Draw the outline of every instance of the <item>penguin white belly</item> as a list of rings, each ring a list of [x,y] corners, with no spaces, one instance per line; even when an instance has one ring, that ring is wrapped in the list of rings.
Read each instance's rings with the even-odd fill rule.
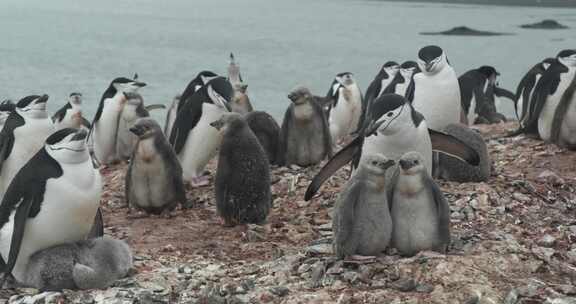
[[[167,195],[173,195],[166,191],[166,183],[170,180],[169,176],[170,172],[168,172],[164,161],[156,149],[154,143],[154,137],[139,141],[136,159],[133,159],[132,177],[133,192],[140,207],[160,207],[170,199]]]
[[[33,218],[28,218],[19,254],[13,274],[20,283],[24,278],[25,267],[31,255],[40,250],[63,243],[77,241],[85,238],[90,231],[92,227],[101,196],[102,185],[100,173],[93,168],[91,161],[78,164],[61,164],[63,171],[63,175],[56,179],[47,179],[46,189],[40,212]],[[11,238],[13,226],[13,215],[6,226],[10,228],[2,231],[2,254],[6,261],[8,254],[8,249],[4,240]]]
[[[395,75],[392,75],[387,78],[381,80],[381,87],[379,92],[377,96],[378,97],[379,97],[383,94],[385,90],[392,81],[394,79]]]
[[[174,102],[168,112],[166,120],[166,126],[164,132],[166,137],[169,138],[177,115],[177,104],[178,103]]]
[[[459,123],[461,110],[460,101],[460,91],[457,77],[453,69],[448,66],[443,69],[437,74],[430,76],[420,73],[416,74],[414,78],[415,84],[414,100],[412,104],[415,109],[424,115],[428,126],[432,129],[437,130],[441,130],[448,125],[454,123]]]
[[[67,109],[64,117],[60,122],[56,122],[54,123],[55,127],[55,130],[60,130],[66,128],[80,128],[82,125],[82,115],[81,111],[77,109],[71,108],[72,109]]]
[[[190,181],[194,178],[202,175],[204,167],[214,157],[221,142],[221,136],[217,130],[209,124],[217,120],[226,111],[215,105],[207,103],[203,103],[202,108],[202,115],[198,123],[189,133],[185,144],[182,150],[178,155],[182,165],[183,171],[183,177],[185,181]]]
[[[432,164],[432,145],[426,124],[423,120],[418,128],[405,128],[400,130],[394,134],[390,135],[385,135],[378,133],[378,136],[371,136],[367,137],[363,145],[361,158],[374,153],[381,153],[387,157],[397,162],[404,153],[411,151],[417,151],[423,156],[426,163],[425,164],[429,174],[431,174]],[[390,176],[394,170],[387,170],[387,176]]]
[[[469,107],[467,115],[468,125],[473,125],[478,115],[477,116],[476,109],[477,103],[474,95],[472,98],[470,102],[470,107]]]
[[[397,94],[406,97],[406,92],[408,88],[411,83],[411,78],[408,79],[410,80],[403,82],[405,83],[399,83],[396,85],[395,94]],[[406,77],[405,78],[406,80]]]
[[[347,134],[350,134],[356,131],[358,127],[362,113],[362,95],[360,90],[356,85],[355,87],[351,92],[350,100],[349,100],[351,104],[351,114],[350,114],[352,118],[350,125],[349,132],[348,130]]]
[[[104,101],[103,111],[99,120],[95,122],[93,127],[94,147],[94,152],[98,161],[103,164],[108,164],[117,160],[118,158],[116,154],[116,140],[120,115],[122,110],[123,104],[118,98],[112,98]]]
[[[576,148],[576,92],[572,97],[570,104],[564,116],[561,126],[560,139],[564,145],[568,145],[572,149]]]
[[[516,105],[516,114],[520,122],[520,126],[524,126],[524,117],[523,106],[524,102],[522,94],[519,95]]]
[[[12,180],[18,172],[44,145],[45,140],[54,132],[54,126],[50,118],[44,119],[27,119],[25,125],[14,130],[14,144],[11,152],[9,156],[4,162],[0,176],[0,198],[3,198],[4,194]]]
[[[554,94],[549,96],[546,101],[538,119],[538,129],[540,137],[545,141],[549,141],[551,136],[551,130],[553,121],[557,106],[558,106],[563,95],[565,90],[567,89],[575,74],[576,69],[572,68],[566,73],[560,74],[560,81],[556,90]]]

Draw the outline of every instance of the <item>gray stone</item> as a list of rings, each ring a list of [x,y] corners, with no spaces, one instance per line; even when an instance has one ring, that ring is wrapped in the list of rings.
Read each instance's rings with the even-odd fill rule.
[[[271,293],[279,297],[283,297],[287,296],[290,292],[290,289],[284,286],[276,286],[268,289]]]
[[[552,247],[556,242],[556,238],[548,234],[547,234],[543,236],[538,242],[539,245],[545,247]]]
[[[416,288],[416,283],[413,279],[407,278],[402,278],[392,283],[388,286],[391,288],[402,292],[410,292],[415,290]]]

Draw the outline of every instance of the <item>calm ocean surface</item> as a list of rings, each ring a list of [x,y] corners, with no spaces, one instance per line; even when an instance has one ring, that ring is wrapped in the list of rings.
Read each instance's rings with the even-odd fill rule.
[[[46,93],[52,96],[48,107],[53,111],[60,107],[70,92],[78,91],[84,94],[86,116],[91,118],[96,109],[99,98],[111,80],[118,76],[132,76],[135,71],[149,85],[141,91],[147,103],[168,103],[176,93],[180,93],[197,72],[208,69],[224,75],[228,62],[228,54],[233,51],[241,67],[244,79],[249,85],[249,94],[255,108],[269,112],[280,120],[288,103],[287,94],[296,84],[308,85],[315,94],[325,95],[335,74],[345,71],[353,72],[364,91],[382,63],[391,59],[402,61],[415,58],[419,47],[429,44],[437,44],[444,48],[458,74],[485,64],[496,66],[501,73],[500,85],[513,91],[521,76],[536,62],[565,48],[576,48],[576,9],[384,2],[367,0],[296,0],[282,1],[260,0],[105,0],[95,1],[63,0],[0,0],[0,98],[18,99],[26,95]],[[421,36],[418,32],[446,30],[460,24],[481,30],[516,33],[512,36],[479,37]],[[550,31],[520,29],[517,25],[539,21],[551,17],[574,29]],[[500,110],[511,115],[511,105]],[[154,114],[163,121],[164,111]]]

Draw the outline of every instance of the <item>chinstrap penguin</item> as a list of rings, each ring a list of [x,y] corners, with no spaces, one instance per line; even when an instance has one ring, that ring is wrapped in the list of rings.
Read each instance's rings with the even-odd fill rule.
[[[91,124],[87,119],[83,117],[82,112],[82,94],[74,92],[75,93],[71,93],[66,104],[57,111],[52,117],[56,130],[67,128],[85,128],[89,131]]]
[[[44,145],[17,174],[8,188],[0,205],[0,269],[9,276],[10,272],[19,283],[23,281],[27,263],[30,256],[40,250],[59,244],[81,240],[87,237],[90,232],[96,216],[102,190],[102,183],[99,171],[93,165],[86,144],[87,130],[67,128],[58,131],[48,137]]]
[[[292,103],[288,108],[285,113],[281,129],[279,156],[280,163],[286,166],[294,164],[305,167],[317,164],[327,157],[330,157],[332,153],[332,142],[329,128],[327,120],[321,107],[315,100],[310,91],[304,87],[298,87],[291,92],[288,96]]]
[[[269,162],[263,149],[258,140],[242,116],[237,113],[225,113],[219,120],[212,122],[211,126],[218,130],[223,136],[218,159],[218,165],[215,183],[215,190],[217,213],[223,218],[225,226],[232,226],[249,223],[259,224],[265,222],[272,206]]]
[[[133,265],[131,250],[125,242],[107,237],[85,240],[58,245],[41,250],[32,255],[26,269],[24,284],[42,291],[60,291],[64,289],[74,290],[79,289],[103,289],[109,287],[116,281],[126,276]]]
[[[387,199],[386,184],[386,171],[394,165],[394,161],[387,158],[381,154],[369,154],[363,160],[356,174],[347,182],[339,196],[334,209],[332,225],[334,235],[333,240],[333,247],[336,257],[340,259],[366,257],[379,255],[388,247],[392,232],[392,220]]]
[[[159,214],[164,210],[173,210],[178,203],[185,204],[186,196],[182,176],[182,169],[177,157],[156,121],[151,118],[141,118],[129,129],[137,138],[128,168],[125,183],[125,196],[129,206],[144,210],[149,213]]]
[[[332,83],[326,97],[333,99],[330,105],[328,120],[330,132],[333,144],[337,144],[358,129],[362,113],[363,104],[361,92],[354,78],[352,73],[346,72],[337,75]]]
[[[12,112],[14,111],[16,107],[14,103],[10,100],[5,100],[0,103],[0,131],[2,130],[6,121]]]
[[[391,205],[390,207],[393,225],[391,245],[403,256],[412,256],[421,251],[430,250],[445,253],[450,243],[450,209],[442,191],[427,172],[422,155],[417,152],[408,152],[400,158],[398,168],[388,189],[388,201]]]

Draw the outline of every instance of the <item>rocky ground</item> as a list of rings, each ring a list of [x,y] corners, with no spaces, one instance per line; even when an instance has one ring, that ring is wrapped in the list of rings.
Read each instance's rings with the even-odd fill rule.
[[[126,168],[121,166],[103,171],[106,183],[102,204],[108,234],[127,241],[135,252],[135,269],[133,274],[106,290],[54,293],[39,293],[32,289],[2,290],[0,304],[11,303],[373,303],[538,303],[561,304],[576,303],[576,205],[575,200],[576,154],[526,137],[501,138],[506,132],[515,128],[513,123],[493,126],[479,126],[488,143],[493,161],[493,174],[489,182],[464,184],[440,182],[451,205],[453,241],[448,256],[425,252],[409,259],[388,254],[369,264],[345,263],[334,259],[330,253],[331,223],[330,213],[348,171],[344,169],[321,189],[321,194],[310,202],[303,201],[303,194],[310,180],[318,168],[278,168],[273,171],[274,208],[266,225],[223,228],[216,214],[212,187],[188,190],[190,203],[174,212],[171,216],[148,216],[128,211],[124,204],[123,181]]]

